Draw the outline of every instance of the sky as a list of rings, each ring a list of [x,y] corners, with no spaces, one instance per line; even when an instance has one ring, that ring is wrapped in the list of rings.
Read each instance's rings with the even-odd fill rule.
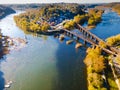
[[[71,3],[102,3],[115,2],[120,2],[120,0],[0,0],[0,4],[16,4],[29,3],[56,3],[60,2]]]

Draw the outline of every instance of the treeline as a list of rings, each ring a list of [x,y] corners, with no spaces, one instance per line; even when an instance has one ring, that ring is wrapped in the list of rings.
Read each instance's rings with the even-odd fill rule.
[[[120,3],[118,2],[114,3],[107,4],[104,6],[112,9],[112,10],[116,12],[120,15]]]
[[[113,36],[106,39],[107,44],[117,49],[116,50],[118,50],[118,52],[117,55],[115,57],[114,56],[109,55],[109,60],[110,60],[110,62],[113,65],[113,69],[115,70],[116,77],[115,78],[112,78],[113,76],[111,76],[111,79],[109,78],[109,80],[108,80],[110,83],[112,89],[111,90],[118,90],[118,84],[120,84],[119,82],[120,82],[120,78],[119,75],[120,74],[116,67],[120,66],[120,52],[119,51],[120,51],[120,34],[117,35],[115,36]],[[115,83],[115,81],[118,81],[118,84],[117,84],[117,82]],[[108,76],[109,76],[109,75]],[[116,84],[117,84],[117,85]]]
[[[103,55],[102,56],[102,51],[99,47],[93,48],[95,47],[91,48],[88,48],[87,51],[87,55],[84,61],[87,67],[87,76],[88,86],[88,90],[107,90],[107,89],[104,84],[105,82],[105,81],[102,76],[104,75],[104,71],[106,67],[105,59]]]
[[[68,4],[62,3],[64,4],[59,3],[61,4],[49,4],[42,7],[38,9],[34,10],[29,10],[26,12],[16,16],[14,18],[15,21],[17,26],[24,30],[35,32],[46,32],[49,28],[50,30],[50,26],[59,24],[60,23],[67,19],[71,19],[70,20],[64,23],[64,28],[68,29],[72,29],[74,28],[76,23],[78,24],[82,24],[86,22],[87,22],[89,27],[95,27],[101,20],[102,15],[104,11],[103,10],[95,9],[89,9],[88,12],[85,12],[84,7],[84,5],[74,4]]]
[[[33,19],[30,20],[28,16],[24,14],[22,14],[18,16],[14,16],[15,21],[17,26],[21,28],[21,29],[26,31],[37,32],[35,33],[40,32],[44,32],[51,27],[50,26],[48,23],[48,22],[45,21],[41,22],[40,23]]]
[[[102,16],[102,13],[103,15],[104,11],[100,9],[90,9],[88,12],[89,17],[88,22],[88,26],[96,26],[102,19],[101,20]]]
[[[81,15],[79,14],[75,16],[74,17],[73,19],[68,21],[65,23],[64,24],[64,28],[69,30],[74,29],[76,24],[82,24],[86,22],[87,22],[88,18],[88,14],[85,14]]]
[[[15,13],[15,12],[12,8],[1,5],[0,6],[0,19],[1,19],[10,14]]]
[[[120,50],[120,34],[118,34],[118,35],[110,37],[106,39],[107,44],[111,46],[116,47],[116,49]],[[115,62],[119,64],[120,66],[120,52],[115,59]]]
[[[111,68],[109,64],[109,63],[113,63],[113,62],[117,63],[117,66],[120,65],[120,54],[119,54],[115,57],[111,55],[103,53],[103,51],[98,47],[91,47],[93,48],[88,48],[86,52],[87,52],[87,55],[85,59],[84,58],[84,62],[87,67],[87,76],[88,86],[88,90],[118,90],[117,84],[116,84],[115,80],[116,78],[114,78]],[[110,38],[106,39],[106,43],[109,45],[114,46],[115,48],[117,47],[119,51],[120,45],[120,35],[115,35],[117,36],[108,37]],[[99,45],[104,48],[107,48],[104,42],[100,42]],[[119,79],[120,81],[120,79],[118,76],[117,79]],[[105,78],[106,77],[108,78]]]
[[[89,12],[81,15],[79,14],[75,16],[74,16],[73,20],[71,20],[67,22],[64,24],[64,28],[69,29],[73,29],[74,28],[76,23],[79,24],[84,24],[86,21],[89,27],[94,27],[99,23],[100,23],[102,19],[101,20],[102,14],[105,12],[102,10],[97,9],[93,8],[95,9],[90,9],[87,11]]]
[[[29,10],[26,12],[14,17],[14,19],[17,25],[18,26],[22,29],[25,30],[37,32],[41,32],[45,31],[50,28],[50,25],[55,25],[62,22],[62,21],[66,19],[70,19],[74,17],[75,15],[80,14],[80,15],[86,12],[82,11],[81,6],[77,4],[47,4],[49,5],[45,5],[45,6],[35,10]]]
[[[87,51],[87,55],[84,61],[85,65],[86,63],[87,69],[87,76],[88,86],[88,90],[118,90],[117,83],[116,85],[115,79],[112,72],[111,68],[108,63],[108,62],[112,62],[113,57],[112,59],[111,55],[105,55],[101,54],[103,53],[101,49],[98,47],[94,48],[93,46],[92,48],[88,48]],[[115,60],[116,60],[116,62],[120,64],[120,60],[119,62],[120,58],[119,59],[120,55],[118,55]]]

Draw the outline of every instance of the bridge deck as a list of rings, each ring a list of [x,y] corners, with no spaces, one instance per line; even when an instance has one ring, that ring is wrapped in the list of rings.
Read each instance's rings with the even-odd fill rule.
[[[69,31],[66,29],[62,29],[65,31],[71,34],[72,34],[77,37],[84,40],[85,41],[93,45],[96,45],[95,42],[91,41],[89,38],[85,38],[85,37],[78,34],[74,32]]]
[[[78,24],[77,24],[79,31],[81,29],[85,31],[87,33],[93,37],[97,40],[99,41],[103,41],[104,43],[104,41],[95,35],[90,32],[85,28]]]
[[[63,28],[64,27],[60,26],[62,24],[58,25],[58,26],[62,28],[59,28],[59,31],[63,30],[64,31],[71,34],[72,35],[73,35],[91,44],[95,46],[98,46],[107,53],[115,55],[118,53],[119,53],[117,49],[116,51],[116,48],[109,46],[106,42],[95,35],[92,33],[88,31],[90,30],[88,30],[80,25],[81,24],[76,24],[78,30],[83,33],[84,34],[84,31],[87,35],[83,35],[78,34],[76,33]],[[109,49],[103,48],[99,45],[100,40],[101,41],[104,42]],[[93,38],[91,38],[87,36],[88,35],[91,36]],[[98,41],[93,41],[96,40]],[[55,29],[55,31],[56,31],[56,30]],[[50,30],[50,32],[51,32],[51,31]],[[98,42],[98,43],[97,44],[97,42]],[[82,32],[82,31],[83,31],[83,32]]]

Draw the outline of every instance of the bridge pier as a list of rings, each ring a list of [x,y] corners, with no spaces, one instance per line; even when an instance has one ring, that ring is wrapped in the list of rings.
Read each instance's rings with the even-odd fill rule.
[[[66,35],[67,32],[66,31],[62,31],[64,32],[62,33]]]
[[[73,34],[69,34],[70,37],[73,37]]]
[[[83,29],[83,32],[82,32],[84,36],[89,37],[87,36],[91,34],[89,34],[85,31]]]
[[[70,36],[70,33],[68,32],[65,33],[67,34],[65,35]]]
[[[71,34],[71,37],[73,37],[73,34]]]
[[[84,31],[84,34],[87,38],[87,34],[89,33],[85,32]]]
[[[79,29],[82,33],[82,28],[80,28]]]
[[[90,35],[90,38],[91,40],[95,38],[94,37]]]
[[[82,30],[83,35],[84,34],[84,30]]]
[[[83,35],[85,35],[87,33],[83,31]]]
[[[91,35],[87,33],[86,37],[87,35],[88,39],[90,36]]]
[[[78,37],[76,39],[78,42],[80,38]]]
[[[95,43],[98,44],[98,43],[97,39],[94,38]]]
[[[87,43],[84,39],[84,45],[88,44]]]

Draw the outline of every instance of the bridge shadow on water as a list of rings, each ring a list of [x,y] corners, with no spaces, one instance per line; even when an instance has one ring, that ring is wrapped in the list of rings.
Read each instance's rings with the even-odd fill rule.
[[[74,47],[75,47],[75,44],[67,45],[66,45],[64,41],[62,44],[60,44],[56,53],[57,62],[56,65],[58,72],[58,77],[56,82],[55,80],[55,84],[56,84],[53,90],[87,90],[86,72],[86,69],[84,64],[83,61],[85,57],[86,53],[86,49],[85,47],[81,47],[80,49],[76,51]]]

